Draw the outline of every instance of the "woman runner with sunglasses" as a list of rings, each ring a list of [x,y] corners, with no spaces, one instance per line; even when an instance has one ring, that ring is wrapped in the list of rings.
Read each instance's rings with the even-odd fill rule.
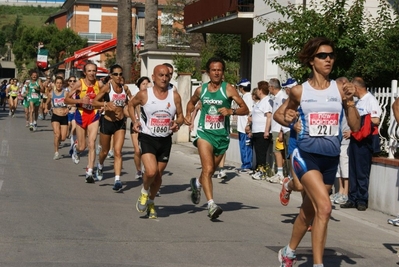
[[[99,156],[96,174],[96,178],[101,181],[103,178],[103,165],[111,146],[111,138],[113,135],[114,163],[114,167],[115,179],[113,189],[117,191],[122,188],[122,184],[120,180],[122,165],[122,148],[124,143],[126,128],[126,118],[124,112],[124,108],[128,100],[132,96],[128,87],[122,84],[122,67],[116,64],[110,67],[110,74],[111,80],[102,88],[93,101],[93,105],[104,107],[104,116],[101,117],[100,138],[101,149]]]
[[[360,130],[360,118],[353,99],[355,88],[351,83],[337,82],[329,78],[335,59],[334,44],[329,39],[322,37],[312,38],[307,42],[298,56],[301,63],[311,69],[310,77],[304,84],[293,87],[290,92],[285,111],[274,117],[277,122],[285,126],[295,123],[297,119],[301,120],[302,129],[297,138],[297,145],[292,154],[292,166],[306,192],[298,215],[294,223],[291,239],[288,245],[279,251],[278,257],[282,267],[291,266],[296,262],[295,251],[312,221],[312,233],[313,267],[323,267],[323,257],[327,234],[327,228],[332,209],[329,197],[329,192],[334,182],[339,160],[342,132],[340,128],[342,117],[346,115],[348,124],[353,132]]]

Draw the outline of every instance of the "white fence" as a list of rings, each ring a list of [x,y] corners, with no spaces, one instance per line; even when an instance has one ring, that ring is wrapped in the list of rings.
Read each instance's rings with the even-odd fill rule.
[[[381,150],[382,150],[388,153],[388,158],[393,159],[395,153],[398,146],[399,134],[398,124],[395,120],[392,110],[392,105],[395,100],[398,96],[398,80],[392,80],[391,84],[391,88],[369,88],[369,91],[375,96],[379,103],[382,110],[381,121],[379,126],[380,144]],[[386,129],[384,131],[381,129]],[[388,129],[385,128],[388,126]]]

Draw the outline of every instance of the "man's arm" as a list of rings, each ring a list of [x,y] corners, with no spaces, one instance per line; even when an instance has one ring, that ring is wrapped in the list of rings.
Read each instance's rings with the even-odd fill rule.
[[[174,95],[174,100],[176,108],[176,119],[173,123],[172,127],[170,129],[174,132],[175,132],[181,128],[179,127],[183,124],[184,120],[183,111],[181,103],[181,98],[178,92],[177,91],[173,91]]]
[[[227,98],[228,97],[232,98],[236,103],[240,107],[236,109],[230,109],[222,108],[218,110],[223,116],[234,115],[247,115],[249,114],[249,110],[243,99],[240,97],[237,91],[232,85],[228,84],[227,85],[226,90],[227,94]]]
[[[187,104],[186,110],[186,114],[184,118],[184,124],[190,126],[192,122],[191,121],[192,112],[194,111],[196,105],[200,98],[201,89],[201,85],[199,88],[198,86],[194,93],[190,99]]]

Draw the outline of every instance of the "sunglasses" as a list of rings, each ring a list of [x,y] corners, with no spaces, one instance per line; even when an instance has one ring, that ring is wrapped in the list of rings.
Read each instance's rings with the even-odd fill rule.
[[[68,82],[76,82],[76,80],[68,80]]]
[[[330,59],[335,59],[335,57],[336,57],[334,52],[326,53],[327,52],[323,52],[315,54],[315,58],[316,57],[320,59],[324,59],[323,60],[327,58],[328,57],[330,57]]]
[[[118,76],[122,77],[123,73],[112,73],[113,76]]]

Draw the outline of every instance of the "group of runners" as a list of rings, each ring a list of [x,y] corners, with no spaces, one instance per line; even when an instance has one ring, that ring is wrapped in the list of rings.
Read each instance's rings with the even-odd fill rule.
[[[122,150],[126,129],[126,121],[128,116],[132,122],[130,126],[135,153],[136,177],[142,177],[142,188],[136,204],[136,209],[150,218],[157,218],[155,199],[162,183],[162,174],[169,162],[172,143],[172,134],[178,131],[183,124],[190,126],[193,122],[192,113],[195,109],[197,102],[201,103],[200,114],[197,127],[197,134],[193,143],[198,149],[202,169],[199,177],[190,180],[192,203],[200,204],[202,188],[207,201],[208,215],[212,220],[218,218],[223,212],[222,208],[216,204],[213,190],[212,177],[229,146],[230,124],[229,115],[245,115],[250,112],[235,87],[224,81],[225,62],[219,58],[213,57],[205,64],[210,81],[197,88],[188,102],[184,117],[181,96],[169,83],[173,73],[167,65],[158,65],[153,69],[152,82],[147,76],[138,81],[139,91],[134,96],[123,82],[123,70],[120,65],[111,66],[108,79],[102,82],[96,79],[97,67],[92,63],[86,64],[83,69],[84,78],[78,80],[74,77],[69,77],[67,90],[63,88],[63,77],[56,77],[54,88],[47,96],[46,104],[52,104],[53,113],[51,119],[54,132],[55,159],[59,159],[58,146],[60,141],[65,140],[68,132],[68,114],[76,123],[76,140],[72,140],[72,161],[77,164],[81,161],[81,153],[87,149],[86,183],[92,183],[103,178],[103,170],[104,162],[112,143],[114,152],[114,168],[115,178],[113,190],[121,189]],[[310,68],[312,74],[306,82],[291,89],[287,100],[274,115],[274,119],[282,125],[290,127],[299,120],[302,128],[296,139],[296,147],[292,154],[292,166],[304,190],[303,203],[294,224],[290,242],[277,254],[282,266],[292,266],[296,260],[295,250],[312,222],[312,241],[314,266],[323,266],[323,256],[327,233],[327,227],[331,212],[329,193],[335,178],[340,154],[340,123],[326,121],[319,125],[313,124],[310,118],[331,114],[339,118],[346,115],[348,124],[352,131],[358,131],[360,127],[360,118],[353,101],[354,87],[351,83],[336,82],[328,77],[333,68],[335,57],[334,44],[326,38],[314,38],[307,43],[299,55],[301,62]],[[37,79],[37,73],[31,72],[31,79],[27,87],[29,103],[29,123],[35,128],[36,118],[36,94],[44,93],[43,83]],[[96,141],[100,129],[99,143],[101,146],[96,167]],[[326,97],[330,100],[331,104],[325,105]],[[232,108],[232,100],[238,105]]]

